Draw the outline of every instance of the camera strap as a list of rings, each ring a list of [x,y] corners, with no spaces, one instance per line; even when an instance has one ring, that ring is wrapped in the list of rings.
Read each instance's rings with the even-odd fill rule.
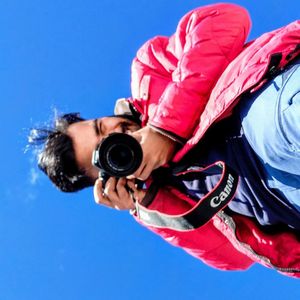
[[[189,210],[184,213],[177,215],[170,215],[154,210],[149,209],[146,207],[153,199],[156,195],[161,185],[156,185],[154,181],[149,188],[149,194],[152,199],[150,201],[146,194],[145,200],[140,203],[136,202],[136,215],[139,220],[146,225],[147,225],[159,228],[166,228],[178,231],[186,231],[198,228],[206,224],[213,216],[226,207],[235,194],[238,185],[239,175],[222,161],[218,161],[204,168],[198,167],[193,167],[186,170],[175,175],[182,179],[193,176],[197,173],[212,174],[219,173],[221,176],[219,181],[212,190],[203,197]]]

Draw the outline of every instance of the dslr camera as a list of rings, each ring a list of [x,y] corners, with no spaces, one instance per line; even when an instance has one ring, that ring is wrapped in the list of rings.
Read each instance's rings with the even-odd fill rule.
[[[100,174],[103,179],[104,184],[110,176],[119,178],[121,177],[125,177],[135,172],[139,167],[142,161],[143,155],[142,149],[139,143],[136,139],[129,135],[124,133],[111,133],[107,138],[103,139],[93,152],[92,159],[92,164],[100,169]]]

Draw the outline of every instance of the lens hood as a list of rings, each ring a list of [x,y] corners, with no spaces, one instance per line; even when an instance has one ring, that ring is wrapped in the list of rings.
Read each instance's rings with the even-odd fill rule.
[[[127,176],[134,173],[139,167],[142,161],[143,156],[142,149],[138,141],[130,135],[122,133],[112,133],[99,144],[93,153],[93,157],[92,161],[93,165],[97,166],[101,171],[106,173],[110,176],[117,177],[122,177]]]

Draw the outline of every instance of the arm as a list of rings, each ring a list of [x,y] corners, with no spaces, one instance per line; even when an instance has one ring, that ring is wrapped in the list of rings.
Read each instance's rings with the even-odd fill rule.
[[[139,51],[132,65],[132,81],[131,85],[133,98],[130,100],[143,116],[143,129],[133,134],[141,143],[144,155],[142,165],[133,175],[138,178],[144,180],[148,178],[152,171],[171,160],[177,148],[192,136],[194,130],[198,123],[201,114],[209,98],[210,93],[219,77],[226,67],[242,50],[250,28],[250,19],[245,9],[233,4],[216,4],[193,10],[181,19],[174,35],[169,38],[165,37],[157,37],[145,43]]]
[[[170,132],[180,138],[186,139],[190,138],[209,97],[211,91],[218,78],[227,66],[241,51],[248,34],[250,26],[249,16],[245,10],[237,5],[227,4],[217,4],[196,9],[183,17],[179,23],[175,34],[169,38],[163,37],[157,37],[147,42],[138,52],[132,66],[132,94],[135,102],[143,102],[144,124]]]

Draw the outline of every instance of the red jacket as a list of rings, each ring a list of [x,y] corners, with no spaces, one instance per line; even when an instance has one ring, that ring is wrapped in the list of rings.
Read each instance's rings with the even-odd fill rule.
[[[247,12],[239,6],[228,4],[216,4],[197,9],[184,16],[179,23],[175,34],[169,38],[165,37],[156,37],[142,46],[132,64],[132,96],[129,100],[143,116],[143,125],[148,125],[186,141],[185,145],[174,157],[175,162],[180,160],[202,137],[211,124],[230,114],[232,108],[244,92],[256,90],[273,74],[281,69],[290,61],[300,53],[300,22],[295,22],[285,27],[266,34],[244,46],[250,27],[250,22]],[[165,228],[148,227],[173,245],[178,246],[210,265],[220,269],[231,270],[246,269],[254,262],[258,262],[292,276],[300,277],[300,239],[293,231],[285,231],[268,234],[259,225],[249,218],[240,215],[228,216],[222,211],[207,223],[198,229],[181,232]],[[159,190],[148,209],[155,210],[171,215],[181,214],[190,209],[193,204],[188,197],[171,188],[165,188]]]

